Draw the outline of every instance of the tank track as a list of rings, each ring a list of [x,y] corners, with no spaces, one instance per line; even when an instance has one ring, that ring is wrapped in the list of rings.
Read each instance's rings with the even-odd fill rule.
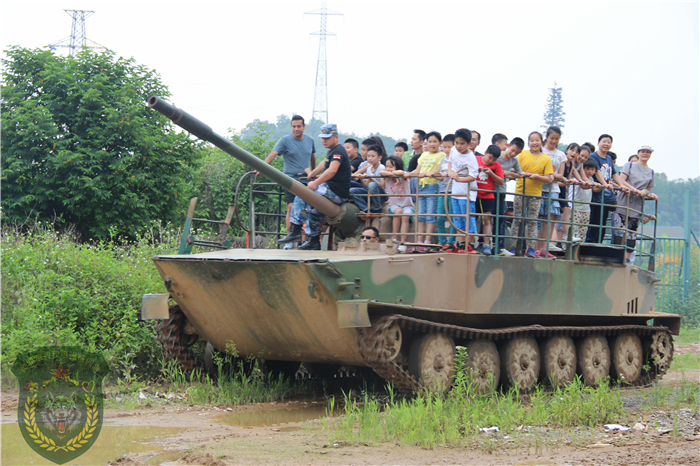
[[[374,321],[372,327],[359,330],[356,340],[358,351],[366,364],[387,381],[392,382],[395,388],[403,393],[411,394],[421,389],[421,385],[396,359],[390,360],[384,346],[384,342],[390,327],[396,322],[404,329],[424,333],[441,333],[453,338],[456,344],[473,339],[494,340],[504,340],[517,336],[547,337],[558,335],[566,335],[572,337],[580,337],[592,334],[599,334],[609,336],[631,331],[639,336],[652,336],[652,342],[644,351],[644,360],[651,358],[659,358],[661,351],[660,343],[670,344],[670,352],[664,360],[663,366],[654,365],[652,370],[640,377],[633,385],[643,385],[657,377],[661,377],[667,370],[672,360],[673,346],[671,335],[667,327],[636,325],[577,327],[569,326],[545,327],[539,325],[496,329],[478,329],[438,323],[400,315],[388,315]]]
[[[158,333],[157,339],[161,344],[165,353],[167,358],[177,361],[178,367],[189,376],[194,369],[200,365],[197,360],[191,348],[192,344],[197,340],[198,336],[188,328],[189,324],[187,318],[178,305],[170,305],[169,310],[170,318],[159,323],[154,327]]]

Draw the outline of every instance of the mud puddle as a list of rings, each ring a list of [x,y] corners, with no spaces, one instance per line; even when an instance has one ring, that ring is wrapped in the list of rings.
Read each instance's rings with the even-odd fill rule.
[[[184,429],[143,426],[103,426],[100,434],[94,445],[81,456],[70,462],[71,465],[99,465],[104,464],[124,453],[143,455],[144,460],[149,457],[156,462],[147,461],[148,464],[158,464],[162,461],[174,461],[182,455],[182,451],[168,451],[172,449],[160,443],[166,438],[179,433]],[[5,423],[0,427],[2,436],[0,461],[3,466],[36,465],[54,465],[54,463],[42,457],[31,449],[22,436],[19,425],[15,423]]]
[[[289,424],[296,424],[308,421],[312,421],[326,417],[333,417],[341,415],[344,411],[343,408],[336,405],[332,411],[327,403],[323,402],[321,403],[311,403],[267,406],[261,409],[241,410],[236,412],[224,414],[216,417],[216,421],[228,425],[246,427],[279,427],[279,431],[290,431],[302,429],[299,425],[289,426]]]

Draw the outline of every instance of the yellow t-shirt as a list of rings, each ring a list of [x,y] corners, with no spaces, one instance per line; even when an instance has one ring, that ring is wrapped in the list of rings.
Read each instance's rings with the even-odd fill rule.
[[[420,173],[435,172],[440,172],[440,161],[447,155],[443,152],[431,153],[427,152],[420,156],[417,163],[420,167]],[[431,177],[419,178],[419,186],[424,186],[439,183],[439,180]]]
[[[523,150],[517,157],[522,171],[542,175],[546,175],[553,174],[553,165],[550,157],[543,153],[537,156],[533,155],[530,150]],[[516,193],[523,193],[523,183],[524,179],[526,190],[524,194],[528,195],[541,196],[542,192],[542,182],[537,180],[518,178],[516,186]]]

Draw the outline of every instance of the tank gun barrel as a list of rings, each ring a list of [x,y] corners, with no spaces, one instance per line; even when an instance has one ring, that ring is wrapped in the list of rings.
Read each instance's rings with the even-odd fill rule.
[[[177,125],[199,138],[209,142],[267,177],[273,181],[315,207],[317,210],[330,217],[337,217],[341,211],[341,207],[278,170],[257,157],[214,132],[212,128],[183,110],[178,108],[155,95],[148,99],[148,105],[171,120]]]

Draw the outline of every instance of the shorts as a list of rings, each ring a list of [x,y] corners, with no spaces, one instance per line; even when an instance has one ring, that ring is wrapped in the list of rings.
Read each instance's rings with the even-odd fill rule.
[[[561,214],[559,201],[552,197],[551,204],[551,208],[549,208],[549,199],[544,198],[540,204],[539,216],[544,217],[550,215],[554,215],[557,219]],[[546,194],[543,192],[543,196]]]
[[[401,207],[393,205],[389,205],[391,206],[388,206],[388,209],[391,214],[395,213],[396,209],[401,209],[404,215],[405,214],[415,214],[415,212],[414,207],[409,206],[407,207]]]
[[[488,213],[495,214],[496,205],[495,198],[489,199],[481,198],[477,198],[476,203],[476,211],[479,213]]]
[[[296,196],[292,193],[286,189],[284,190],[285,200],[287,204],[291,204],[293,203]],[[300,180],[299,176],[295,176],[287,175],[289,176],[295,180],[298,181],[304,185],[308,185],[308,180],[305,178]]]

